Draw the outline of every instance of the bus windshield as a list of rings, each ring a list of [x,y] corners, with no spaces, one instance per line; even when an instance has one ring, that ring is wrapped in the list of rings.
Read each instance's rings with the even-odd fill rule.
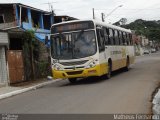
[[[82,31],[69,33],[65,33],[54,35],[51,38],[51,49],[52,57],[55,59],[63,59],[61,60],[70,59],[75,59],[87,57],[91,56],[95,54],[97,50],[95,36],[95,31],[93,30],[89,30],[91,31]]]

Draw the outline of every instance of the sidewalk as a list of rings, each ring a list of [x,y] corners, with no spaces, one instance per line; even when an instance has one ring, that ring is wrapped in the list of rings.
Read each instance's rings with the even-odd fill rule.
[[[1,85],[0,90],[0,99],[2,99],[16,95],[22,93],[32,90],[42,87],[46,85],[51,84],[57,81],[59,81],[59,79],[55,80],[47,80],[47,77],[46,79],[42,79],[31,81],[24,82],[16,84],[9,86],[4,86],[2,87]]]

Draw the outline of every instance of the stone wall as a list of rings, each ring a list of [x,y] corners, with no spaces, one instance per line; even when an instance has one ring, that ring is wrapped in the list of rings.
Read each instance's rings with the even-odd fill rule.
[[[49,66],[51,66],[50,62],[50,58],[48,57],[49,55],[48,49],[45,44],[37,40],[39,47],[38,55],[39,54],[38,60],[39,61],[35,60],[35,64],[36,78],[43,77],[47,77],[45,76],[51,75],[51,67]]]
[[[44,43],[40,42],[39,43],[40,48],[39,53],[39,61],[47,61],[48,59],[48,53],[47,48]]]

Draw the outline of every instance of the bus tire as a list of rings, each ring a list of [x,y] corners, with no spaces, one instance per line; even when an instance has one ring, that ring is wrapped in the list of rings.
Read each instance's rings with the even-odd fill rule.
[[[77,79],[78,78],[69,78],[69,80],[68,78],[69,82],[73,84],[74,83],[76,83]]]
[[[129,71],[130,61],[129,62],[129,57],[127,57],[126,64],[125,71]]]
[[[106,79],[110,79],[111,77],[112,70],[112,66],[111,62],[108,62],[108,72],[106,77],[108,78]]]

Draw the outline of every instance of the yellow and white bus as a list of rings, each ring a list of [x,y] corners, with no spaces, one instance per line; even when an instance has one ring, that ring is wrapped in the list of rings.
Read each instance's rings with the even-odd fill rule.
[[[72,83],[76,82],[77,78],[83,78],[93,76],[99,76],[106,75],[109,79],[111,76],[111,72],[117,70],[121,68],[126,68],[127,71],[129,67],[134,61],[134,48],[132,40],[132,35],[131,30],[126,29],[102,22],[94,20],[76,20],[72,21],[64,22],[52,25],[51,30],[51,58],[53,77],[56,78],[67,78]]]

